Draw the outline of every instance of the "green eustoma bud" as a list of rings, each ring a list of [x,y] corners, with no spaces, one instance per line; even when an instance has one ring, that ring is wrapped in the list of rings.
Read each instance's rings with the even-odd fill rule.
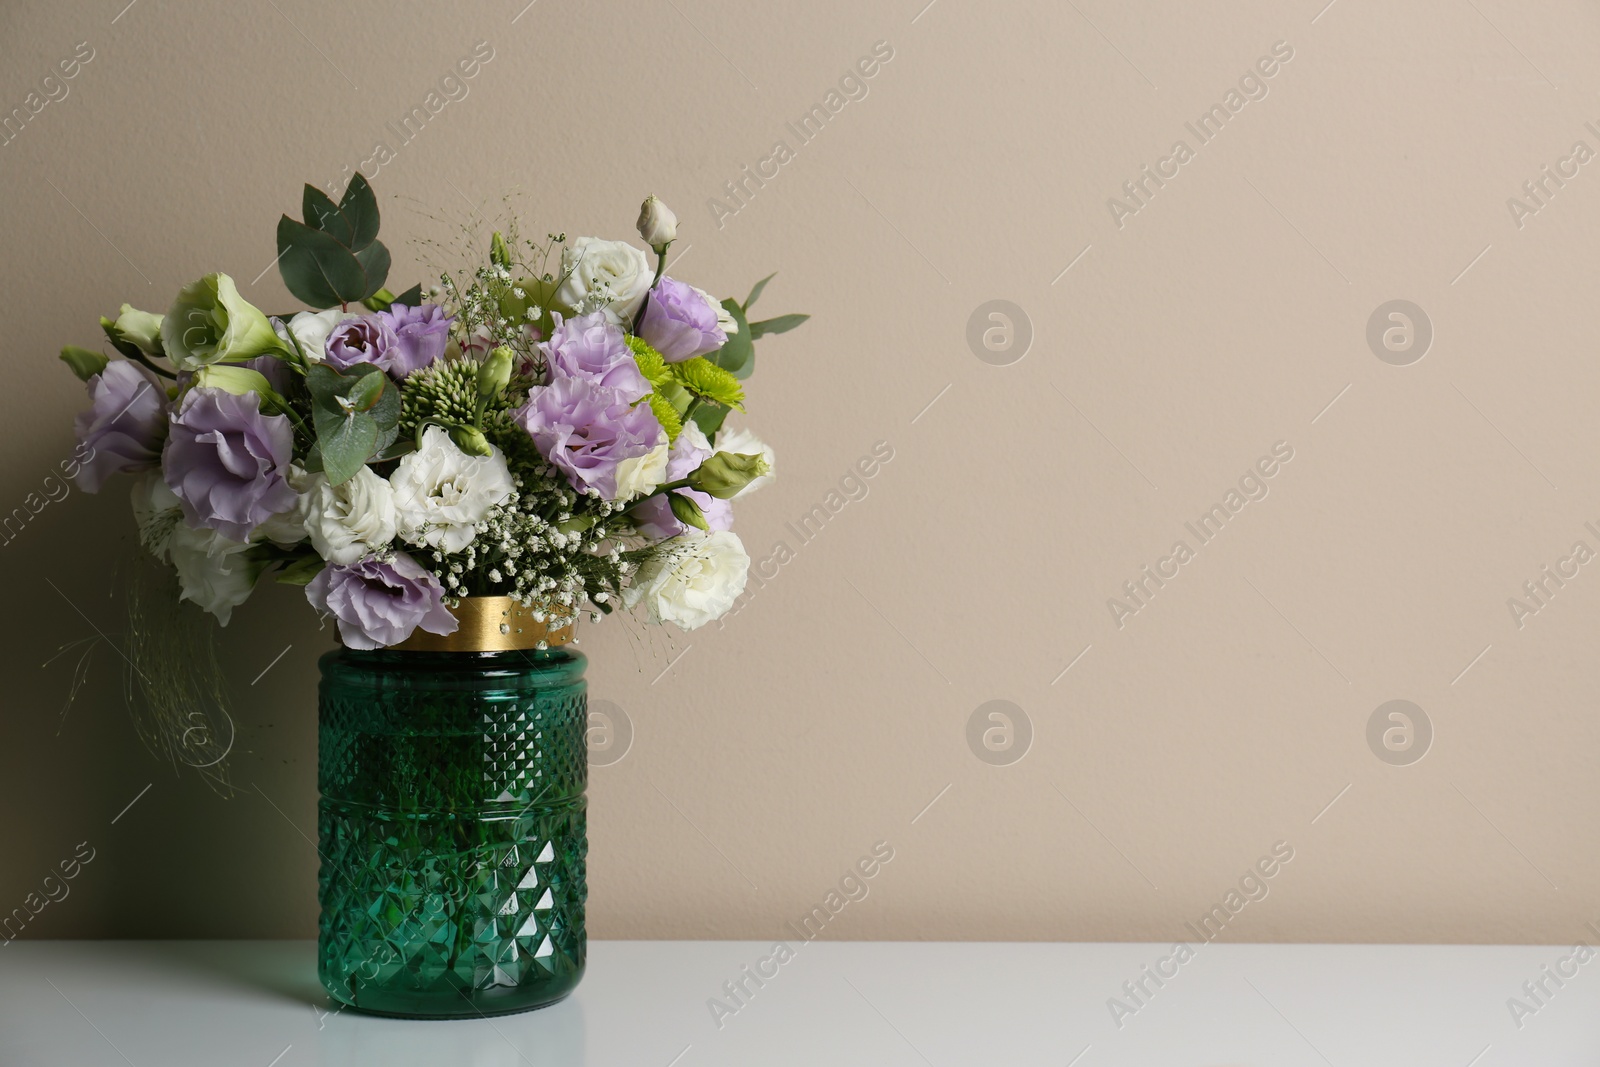
[[[257,371],[243,367],[213,365],[203,367],[194,374],[193,386],[203,388],[213,388],[237,395],[256,393],[266,399],[274,399],[276,395],[264,375]]]
[[[479,456],[488,456],[492,454],[492,448],[482,431],[475,427],[467,426],[456,426],[450,430],[451,439],[462,451],[470,455]]]
[[[134,345],[147,355],[158,356],[163,355],[163,345],[160,333],[163,316],[135,309],[131,305],[123,303],[114,325],[122,339]]]
[[[105,355],[76,346],[69,345],[62,348],[59,357],[74,373],[81,380],[86,381],[103,371],[109,360]]]
[[[509,382],[515,353],[509,347],[500,346],[491,351],[479,368],[477,376],[477,393],[480,400],[488,400],[500,395],[506,388]]]
[[[728,499],[733,497],[753,480],[771,472],[763,456],[738,453],[717,452],[687,478],[690,487],[720,499]]]

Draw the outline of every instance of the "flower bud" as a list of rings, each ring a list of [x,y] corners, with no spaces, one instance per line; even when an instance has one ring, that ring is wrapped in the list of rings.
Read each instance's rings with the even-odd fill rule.
[[[676,239],[677,218],[671,210],[655,196],[651,194],[643,202],[637,226],[641,237],[658,255],[664,255],[666,247]]]
[[[212,388],[236,395],[243,395],[254,392],[267,399],[275,395],[266,377],[259,372],[248,368],[230,365],[212,364],[201,368],[194,373],[193,386],[200,388]]]
[[[164,316],[138,310],[124,302],[114,326],[122,339],[134,345],[147,355],[158,356],[164,353],[161,337],[161,326]]]
[[[450,430],[451,439],[461,450],[469,455],[480,456],[488,456],[492,454],[492,449],[487,439],[480,429],[469,426],[457,426]]]
[[[763,455],[718,452],[701,464],[699,468],[688,476],[690,487],[720,499],[731,499],[752,481],[768,473],[770,469]]]
[[[60,358],[74,373],[79,379],[86,382],[94,376],[103,372],[109,361],[105,355],[76,346],[68,345],[61,349]]]
[[[502,393],[506,388],[509,382],[515,354],[507,346],[498,346],[491,351],[480,366],[477,375],[477,392],[480,399],[491,399]]]
[[[492,236],[490,257],[492,262],[499,267],[509,269],[512,264],[512,258],[504,237],[500,231],[495,231]]]
[[[692,498],[677,492],[669,492],[667,496],[672,514],[680,523],[709,533],[709,526],[702,510]]]

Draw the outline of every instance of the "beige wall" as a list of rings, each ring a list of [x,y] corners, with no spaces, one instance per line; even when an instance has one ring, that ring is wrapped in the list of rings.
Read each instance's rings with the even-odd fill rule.
[[[297,208],[299,182],[332,182],[482,39],[495,58],[375,175],[399,281],[420,277],[476,206],[515,191],[529,229],[628,236],[642,195],[658,193],[683,217],[683,275],[727,295],[778,269],[763,309],[813,313],[805,330],[763,343],[750,409],[781,455],[781,479],[742,508],[738,530],[759,560],[781,540],[795,552],[728,626],[679,637],[610,623],[585,633],[593,696],[625,709],[636,734],[626,757],[592,774],[591,931],[602,937],[768,937],[824,899],[849,864],[887,840],[895,857],[828,927],[839,938],[1175,939],[1281,841],[1294,851],[1225,935],[1246,940],[1572,941],[1600,916],[1594,646],[1600,622],[1600,562],[1585,566],[1519,627],[1506,601],[1580,542],[1600,552],[1595,276],[1600,162],[1587,164],[1520,227],[1506,201],[1581,142],[1600,152],[1600,26],[1589,4],[1479,0],[1180,3],[844,3],[629,2],[442,5],[211,4],[34,2],[5,5],[0,107],[13,108],[82,41],[95,56],[1,153],[4,508],[21,505],[69,452],[82,390],[53,358],[60,343],[95,344],[95,317],[124,301],[161,310],[179,285],[218,268],[246,283],[271,263],[276,215]],[[296,591],[272,586],[241,611],[222,639],[237,692],[236,796],[223,799],[138,748],[121,699],[117,652],[102,643],[78,701],[62,715],[73,655],[40,667],[63,643],[120,627],[115,561],[132,528],[121,491],[52,502],[0,551],[6,586],[1,913],[20,903],[83,840],[96,856],[27,936],[309,936],[314,929],[315,658],[328,645]],[[1368,747],[1368,718],[1395,698],[1419,705],[1434,733],[1426,759],[1397,767]],[[1034,733],[1025,760],[995,767],[968,748],[968,720],[992,699],[1020,706]],[[1368,317],[1392,299],[1423,308],[1434,336],[1420,362],[1391,366],[1368,347]],[[1034,336],[1024,359],[997,367],[968,347],[969,318],[991,299],[1020,306]],[[894,55],[810,144],[786,129],[882,40]],[[1208,544],[1185,529],[1281,442],[1293,455]],[[1187,129],[1276,45],[1292,54],[1209,144]],[[894,455],[809,543],[790,531],[879,441]],[[781,138],[795,158],[719,228],[706,202]],[[1183,539],[1194,556],[1121,626],[1106,602]],[[1115,220],[1107,201],[1184,139],[1193,154],[1138,211]],[[286,296],[270,270],[245,295],[274,310]]]

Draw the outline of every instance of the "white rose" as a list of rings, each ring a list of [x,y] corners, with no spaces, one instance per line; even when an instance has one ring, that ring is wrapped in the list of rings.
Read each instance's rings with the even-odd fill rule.
[[[471,456],[459,449],[442,428],[430,425],[424,434],[421,448],[403,457],[389,480],[393,490],[397,534],[407,542],[453,554],[466,548],[476,536],[475,526],[486,518],[490,509],[510,496],[514,488],[503,454],[492,446],[490,456]]]
[[[654,275],[646,253],[624,242],[615,242],[593,237],[579,237],[563,249],[562,264],[564,279],[556,291],[556,300],[581,314],[603,309],[608,320],[615,324],[630,324],[652,283]]]
[[[762,455],[767,467],[767,473],[753,479],[735,494],[734,499],[744,496],[772,481],[775,476],[775,451],[748,430],[742,427],[735,429],[724,429],[718,436],[716,451],[749,455]]]
[[[691,285],[692,289],[703,298],[717,316],[719,326],[727,336],[736,335],[739,331],[737,320],[733,316],[721,302],[710,293]]]
[[[693,630],[726,614],[744,590],[750,561],[738,536],[727,530],[706,534],[694,530],[659,544],[651,557],[639,568],[625,594],[625,603],[630,609],[643,599],[652,623],[670,622],[684,630]]]
[[[293,316],[287,323],[287,328],[304,352],[307,359],[312,362],[320,362],[324,360],[326,339],[333,329],[342,322],[360,316],[340,308],[332,308],[318,312],[301,312]]]
[[[651,492],[664,480],[669,456],[668,446],[663,442],[643,456],[626,459],[618,463],[615,474],[616,484],[616,500],[625,500]]]
[[[159,468],[144,473],[135,480],[131,495],[131,503],[141,544],[150,552],[164,562],[170,562],[169,545],[175,526],[182,525],[182,513],[179,499],[166,484]]]
[[[396,537],[397,525],[394,492],[390,483],[367,467],[362,467],[356,475],[340,485],[332,485],[325,476],[318,475],[306,497],[308,502],[305,526],[314,549],[328,562],[341,565],[352,565],[369,553],[386,547]]]
[[[172,530],[168,545],[171,561],[177,571],[182,599],[189,600],[216,617],[221,625],[226,626],[230,620],[232,609],[245,601],[250,595],[261,567],[246,557],[251,544],[231,540],[208,528],[195,529],[180,521]]]

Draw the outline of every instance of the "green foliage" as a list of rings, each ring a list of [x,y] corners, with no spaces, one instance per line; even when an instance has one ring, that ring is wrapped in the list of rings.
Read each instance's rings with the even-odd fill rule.
[[[317,437],[317,450],[307,461],[318,465],[335,486],[354,476],[369,459],[392,446],[396,442],[401,405],[400,390],[383,371],[371,364],[356,364],[343,374],[323,362],[310,366],[305,381],[312,400],[312,415]]]
[[[713,403],[702,403],[693,411],[692,418],[709,440],[714,441],[717,434],[730,411],[727,407]]]
[[[705,357],[697,357],[668,366],[674,378],[694,395],[742,412],[744,398],[743,389],[734,374]]]
[[[276,573],[275,579],[278,583],[301,586],[308,584],[327,564],[314,550],[297,556]]]
[[[750,336],[753,340],[769,334],[779,334],[787,332],[797,327],[809,319],[809,314],[789,314],[755,322],[749,324]]]
[[[277,229],[278,265],[286,286],[295,297],[317,308],[365,301],[381,291],[392,261],[387,248],[376,240],[379,224],[379,213],[375,196],[362,174],[355,174],[338,204],[311,185],[305,186],[302,203],[303,223],[282,215]]]
[[[775,271],[759,281],[753,286],[751,291],[742,305],[741,310],[748,312],[748,310],[756,301],[762,293],[767,284],[777,275]]]
[[[73,372],[81,380],[86,381],[103,371],[108,362],[108,358],[102,354],[79,347],[69,345],[62,348],[59,357]]]
[[[729,335],[725,345],[709,356],[717,365],[740,379],[747,378],[753,370],[754,349],[744,308],[730,298],[722,301],[722,306],[734,319],[737,324],[737,331]]]

